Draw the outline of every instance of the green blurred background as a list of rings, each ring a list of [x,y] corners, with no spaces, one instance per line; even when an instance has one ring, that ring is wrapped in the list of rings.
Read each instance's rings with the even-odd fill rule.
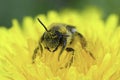
[[[120,0],[0,0],[0,26],[5,26],[10,27],[11,25],[11,20],[15,18],[19,20],[19,22],[21,22],[24,16],[31,16],[33,17],[41,13],[46,13],[50,10],[56,10],[58,11],[65,8],[79,9],[79,10],[83,9],[87,6],[95,6],[103,10],[104,15],[103,18],[105,19],[108,15],[112,13],[116,13],[116,14],[120,15]]]

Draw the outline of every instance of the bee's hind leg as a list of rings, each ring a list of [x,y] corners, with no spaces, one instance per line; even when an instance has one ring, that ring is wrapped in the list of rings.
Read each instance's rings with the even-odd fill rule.
[[[70,47],[67,47],[66,50],[67,52],[71,52],[72,56],[70,60],[71,61],[69,61],[66,63],[65,68],[70,67],[72,65],[74,56],[74,49]]]
[[[81,45],[84,50],[95,60],[95,58],[91,52],[86,49],[87,43],[86,39],[83,37],[83,35],[77,32],[76,31],[76,35],[78,35],[80,40]]]

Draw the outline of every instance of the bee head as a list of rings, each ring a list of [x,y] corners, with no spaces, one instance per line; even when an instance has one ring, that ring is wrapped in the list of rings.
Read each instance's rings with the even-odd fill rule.
[[[42,39],[43,37],[42,41],[44,45],[44,47],[48,49],[50,51],[55,51],[55,49],[59,46],[61,38],[62,38],[62,34],[58,31],[54,29],[48,30],[47,29],[43,23],[41,22],[39,18],[38,19],[38,20],[43,26],[46,31],[43,35]]]
[[[44,33],[43,38],[43,42],[46,48],[47,48],[51,51],[54,51],[57,47],[58,46],[59,46],[60,41],[62,37],[63,36],[59,33],[61,32],[56,31],[52,31],[52,30],[48,32],[46,32]]]

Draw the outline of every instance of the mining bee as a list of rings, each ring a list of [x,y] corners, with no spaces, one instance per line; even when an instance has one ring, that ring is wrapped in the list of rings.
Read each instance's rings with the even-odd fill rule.
[[[71,25],[69,25],[58,23],[51,25],[51,28],[48,30],[44,24],[43,24],[39,18],[37,18],[39,22],[44,28],[46,31],[45,31],[40,39],[39,43],[39,47],[37,47],[34,51],[34,53],[32,57],[33,62],[33,64],[36,57],[37,51],[40,50],[42,55],[44,49],[48,50],[50,52],[55,53],[58,48],[61,47],[61,49],[58,56],[58,61],[60,61],[61,54],[62,54],[65,49],[69,54],[69,51],[72,55],[71,60],[70,58],[70,62],[67,63],[65,67],[69,67],[68,66],[70,67],[73,62],[74,54],[74,50],[75,52],[74,48],[68,46],[71,45],[73,43],[75,35],[76,36],[80,37],[79,38],[80,44],[81,42],[81,47],[86,51],[87,51],[85,47],[86,47],[87,43],[87,42],[81,33],[77,32],[75,27]],[[95,59],[93,55],[91,55],[93,54],[89,52],[90,56]]]

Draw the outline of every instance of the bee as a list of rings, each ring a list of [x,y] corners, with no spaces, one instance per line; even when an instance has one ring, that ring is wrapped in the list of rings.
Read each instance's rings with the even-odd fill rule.
[[[50,27],[49,31],[39,18],[37,18],[40,24],[44,27],[45,31],[41,37],[39,43],[39,47],[37,47],[34,51],[34,53],[32,57],[33,62],[34,64],[34,61],[38,52],[38,50],[42,51],[40,52],[43,53],[43,50],[46,49],[50,52],[54,53],[59,49],[57,48],[61,47],[61,49],[58,55],[58,61],[60,61],[61,54],[62,54],[65,49],[68,53],[70,52],[72,55],[72,56],[66,67],[68,66],[72,66],[71,65],[73,62],[74,53],[75,49],[71,47],[68,46],[71,45],[73,43],[75,36],[78,36],[79,38],[79,40],[83,49],[86,51],[88,51],[84,48],[87,46],[87,42],[83,35],[76,30],[75,26],[64,24],[58,23],[51,25],[51,29]],[[90,56],[95,59],[93,55],[89,52]]]

